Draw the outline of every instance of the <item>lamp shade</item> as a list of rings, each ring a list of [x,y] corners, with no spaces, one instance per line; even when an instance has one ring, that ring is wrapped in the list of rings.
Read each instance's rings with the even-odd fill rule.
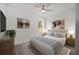
[[[69,34],[74,34],[74,31],[69,31]]]
[[[45,11],[46,10],[42,10],[43,14]]]

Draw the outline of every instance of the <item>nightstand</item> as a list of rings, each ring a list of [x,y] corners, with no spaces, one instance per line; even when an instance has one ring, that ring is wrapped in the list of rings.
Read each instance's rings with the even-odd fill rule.
[[[71,46],[75,46],[75,39],[73,38],[66,38],[66,45]]]

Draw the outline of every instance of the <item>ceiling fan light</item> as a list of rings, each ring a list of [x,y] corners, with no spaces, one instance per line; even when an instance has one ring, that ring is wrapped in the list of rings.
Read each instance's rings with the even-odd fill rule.
[[[46,10],[42,10],[43,14],[45,11]]]

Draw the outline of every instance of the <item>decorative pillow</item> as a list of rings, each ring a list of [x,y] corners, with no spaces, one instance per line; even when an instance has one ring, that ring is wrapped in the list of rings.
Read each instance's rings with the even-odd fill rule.
[[[65,33],[55,32],[54,31],[54,36],[57,37],[61,38],[65,38]]]
[[[49,31],[51,32],[48,32],[48,36],[54,36],[54,32],[53,31]]]

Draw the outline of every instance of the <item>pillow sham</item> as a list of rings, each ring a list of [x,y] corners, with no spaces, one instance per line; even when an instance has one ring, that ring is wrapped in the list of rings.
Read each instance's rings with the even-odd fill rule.
[[[65,33],[55,32],[54,33],[54,37],[63,38],[65,38]]]
[[[48,32],[48,36],[54,36],[54,32],[53,31],[49,31],[51,32]]]

